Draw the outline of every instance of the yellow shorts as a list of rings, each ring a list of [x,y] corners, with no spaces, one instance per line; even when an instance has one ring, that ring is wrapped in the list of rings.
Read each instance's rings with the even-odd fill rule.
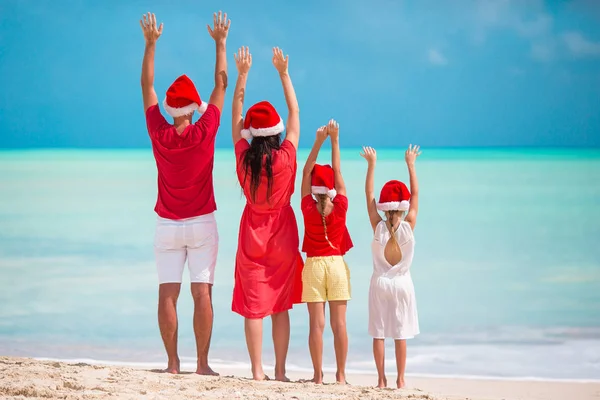
[[[325,257],[307,257],[302,274],[303,289],[302,296],[302,302],[315,302],[338,301],[348,300],[351,298],[350,277],[350,271],[342,256],[329,256]]]

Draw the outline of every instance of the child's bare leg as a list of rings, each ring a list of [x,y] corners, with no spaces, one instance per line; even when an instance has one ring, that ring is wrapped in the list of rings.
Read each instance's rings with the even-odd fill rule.
[[[348,340],[346,324],[346,315],[347,301],[330,301],[330,323],[332,328],[334,339],[334,345],[337,369],[336,374],[336,382],[339,384],[346,384],[345,368],[348,350]]]
[[[407,351],[406,350],[406,340],[395,340],[395,354],[396,358],[397,370],[398,375],[396,383],[398,388],[403,388],[405,385],[404,376],[405,372],[406,358]]]
[[[322,366],[323,340],[323,334],[325,323],[325,303],[321,302],[316,302],[312,303],[307,303],[310,321],[309,340],[309,348],[314,370],[313,383],[322,384],[323,377]]]
[[[377,339],[373,338],[373,352],[376,366],[378,374],[378,383],[377,387],[382,388],[387,387],[387,380],[385,376],[385,344],[384,339]]]

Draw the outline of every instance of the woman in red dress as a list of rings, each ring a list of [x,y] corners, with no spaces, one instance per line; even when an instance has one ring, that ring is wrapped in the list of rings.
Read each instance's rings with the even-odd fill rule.
[[[247,75],[252,63],[252,58],[247,47],[239,50],[235,58],[238,74],[232,108],[232,136],[235,148],[237,175],[247,201],[240,224],[235,270],[235,282],[233,295],[232,310],[245,318],[245,335],[252,366],[253,380],[268,380],[261,367],[263,317],[271,316],[275,356],[275,380],[287,381],[285,365],[290,335],[290,324],[288,311],[295,303],[301,303],[302,283],[301,277],[303,263],[299,250],[299,240],[297,222],[289,200],[293,193],[297,166],[296,157],[299,135],[299,112],[297,100],[288,71],[288,56],[284,57],[281,49],[273,48],[273,63],[280,76],[288,108],[287,130],[285,140],[281,141],[281,134],[284,130],[283,122],[273,106],[265,101],[255,104],[248,110],[245,119],[242,114]]]

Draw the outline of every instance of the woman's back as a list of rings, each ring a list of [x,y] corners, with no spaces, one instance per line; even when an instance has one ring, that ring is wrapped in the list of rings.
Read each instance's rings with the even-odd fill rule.
[[[279,149],[272,151],[272,186],[269,194],[267,173],[263,163],[259,184],[253,197],[251,191],[251,177],[250,170],[246,171],[244,163],[244,157],[250,146],[246,140],[239,140],[235,147],[237,162],[237,176],[248,203],[252,208],[261,210],[278,209],[290,204],[290,199],[294,191],[295,177],[297,168],[296,157],[296,149],[290,141],[284,140]]]

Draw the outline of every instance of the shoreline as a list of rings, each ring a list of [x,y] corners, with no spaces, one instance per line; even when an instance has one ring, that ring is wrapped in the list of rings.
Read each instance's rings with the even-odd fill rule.
[[[490,400],[578,400],[597,399],[600,394],[600,382],[574,382],[452,378],[406,376],[407,389],[379,389],[372,387],[376,382],[376,375],[348,374],[347,378],[352,386],[344,386],[333,384],[335,373],[325,373],[325,385],[317,385],[301,381],[307,378],[306,372],[290,371],[288,375],[293,383],[270,382],[255,382],[249,379],[250,371],[246,368],[220,368],[221,377],[206,377],[197,375],[187,369],[176,375],[161,373],[159,369],[137,368],[96,363],[55,361],[26,358],[0,356],[0,397],[16,398],[20,396],[31,397],[80,399],[129,398],[152,398],[185,399],[189,398],[222,399],[315,399],[326,398],[349,399],[367,399]],[[387,376],[389,385],[395,384],[395,374]]]
[[[452,379],[476,381],[523,382],[571,383],[578,384],[600,384],[600,376],[598,379],[552,378],[534,377],[530,376],[516,377],[509,377],[485,375],[437,374],[415,373],[405,373],[406,378],[427,379]],[[23,356],[0,356],[0,358],[18,358],[29,359],[44,362],[56,362],[68,364],[85,364],[103,366],[109,366],[140,369],[159,369],[164,366],[164,362],[138,362],[110,360],[101,360],[89,358],[65,358],[65,359],[49,357]],[[236,371],[242,374],[246,371],[250,371],[250,364],[243,362],[225,363],[220,360],[214,360],[209,363],[215,370],[232,371]],[[305,374],[309,375],[312,374],[312,369],[308,368],[292,366],[287,365],[287,370],[291,373],[298,375]],[[376,378],[377,374],[376,370],[363,370],[347,369],[347,374],[351,375],[372,376]],[[181,361],[182,370],[191,370],[195,369],[195,363]],[[323,371],[331,374],[335,374],[335,370],[324,366]],[[273,366],[266,364],[264,366],[265,370],[273,369]]]

